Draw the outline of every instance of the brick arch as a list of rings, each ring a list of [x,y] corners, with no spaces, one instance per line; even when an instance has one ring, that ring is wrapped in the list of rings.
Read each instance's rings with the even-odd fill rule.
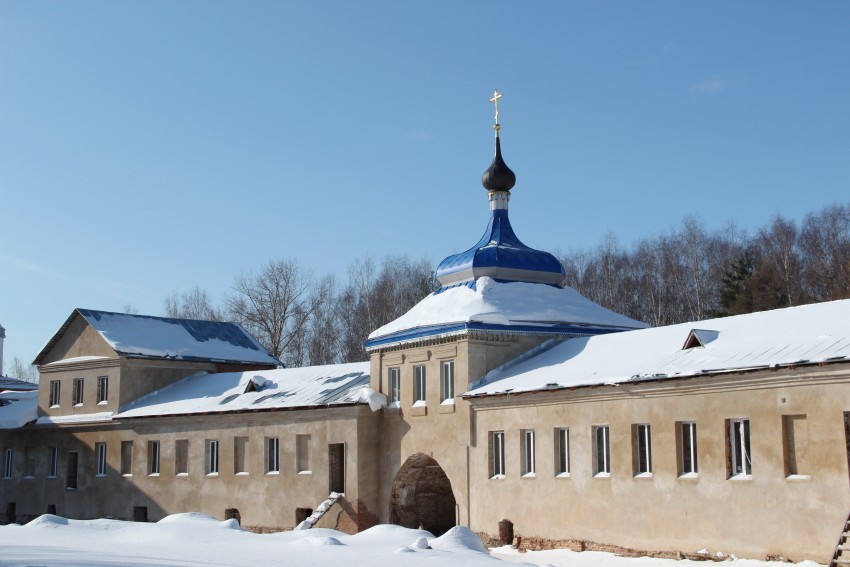
[[[421,527],[438,536],[445,532],[456,524],[456,503],[449,478],[434,458],[422,453],[416,453],[408,458],[399,469],[393,482],[390,503],[390,521],[395,524],[411,528]]]

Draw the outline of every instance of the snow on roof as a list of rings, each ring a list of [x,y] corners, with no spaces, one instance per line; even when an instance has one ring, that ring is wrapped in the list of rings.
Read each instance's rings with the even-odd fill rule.
[[[669,378],[801,364],[850,360],[850,299],[682,324],[551,342],[530,356],[520,357],[490,372],[482,379],[470,385],[470,390],[463,396],[470,396],[616,383],[661,378]],[[688,340],[694,330],[703,345]],[[682,348],[694,344],[694,348]]]
[[[189,360],[280,365],[280,361],[275,358],[252,336],[236,323],[171,318],[108,312],[85,309],[76,309],[74,314],[79,313],[106,341],[119,355],[148,358],[164,358]],[[38,364],[70,324],[73,314],[35,360]]]
[[[38,417],[36,421],[37,425],[52,424],[71,424],[94,423],[99,423],[111,421],[116,413],[112,412],[99,412],[95,413],[86,413],[67,415],[43,416]]]
[[[34,391],[38,390],[38,384],[18,379],[5,376],[0,376],[0,391],[6,390],[29,391]]]
[[[542,329],[568,325],[580,327],[600,327],[612,330],[644,328],[646,324],[613,312],[589,300],[570,287],[560,288],[551,285],[520,282],[502,282],[481,276],[472,287],[463,285],[445,289],[431,294],[417,304],[404,315],[371,333],[367,342],[367,346],[388,342],[401,337],[405,331],[416,329],[428,329],[455,324],[479,323],[506,330],[516,326],[533,326]]]
[[[38,395],[38,391],[0,391],[0,429],[14,429],[36,420],[37,415]]]
[[[242,372],[207,374],[196,374],[139,399],[120,409],[115,419],[121,418],[208,413],[306,407],[320,405],[369,402],[369,397],[362,394],[368,389],[370,365],[368,361],[358,363]]]

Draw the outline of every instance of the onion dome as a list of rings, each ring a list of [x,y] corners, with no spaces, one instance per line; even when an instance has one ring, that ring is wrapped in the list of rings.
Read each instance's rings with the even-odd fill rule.
[[[565,272],[559,261],[550,253],[533,249],[522,243],[515,234],[508,217],[509,192],[516,182],[516,175],[505,163],[501,154],[498,117],[498,100],[502,95],[496,91],[491,101],[496,105],[496,143],[494,160],[482,177],[482,183],[488,191],[491,212],[490,219],[484,234],[474,246],[464,252],[445,258],[438,266],[436,275],[443,289],[460,284],[473,285],[478,277],[490,277],[499,281],[512,282],[543,283],[560,287],[565,285]]]

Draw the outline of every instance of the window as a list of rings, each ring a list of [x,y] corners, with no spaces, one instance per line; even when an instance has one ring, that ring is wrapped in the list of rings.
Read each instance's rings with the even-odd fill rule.
[[[68,457],[66,471],[66,489],[71,490],[77,489],[78,483],[77,484],[78,474],[78,461],[79,453],[75,451],[68,452]]]
[[[569,428],[557,428],[555,432],[556,448],[555,446],[556,456],[556,476],[570,476],[570,460],[569,437]]]
[[[610,476],[610,451],[609,426],[595,426],[592,428],[594,445],[593,454],[593,468],[594,476],[599,477],[605,477]]]
[[[95,444],[95,450],[97,458],[96,476],[105,476],[106,472],[106,443],[100,442]]]
[[[234,472],[238,475],[247,475],[247,465],[248,437],[234,437]]]
[[[122,441],[121,446],[121,474],[127,476],[132,475],[132,465],[133,443],[132,441]]]
[[[522,444],[522,476],[526,476],[530,477],[535,476],[536,472],[535,461],[535,434],[533,430],[521,430]]]
[[[50,407],[58,407],[60,403],[60,384],[61,384],[59,380],[51,380],[50,383]]]
[[[12,448],[6,448],[5,452],[4,471],[3,478],[8,479],[12,478],[13,468],[13,460],[14,452]]]
[[[504,431],[495,431],[489,433],[490,465],[489,469],[490,478],[504,478],[505,474],[504,435]]]
[[[48,478],[56,478],[58,475],[58,447],[52,445],[49,449],[49,454],[50,458],[49,465]]]
[[[77,378],[73,380],[72,400],[72,404],[76,406],[83,404],[83,394],[84,378]]]
[[[692,422],[679,422],[677,427],[679,454],[679,476],[696,476],[698,472],[696,423]]]
[[[148,441],[148,475],[159,475],[160,471],[160,441]]]
[[[188,475],[188,450],[189,442],[187,439],[175,440],[175,474],[178,476],[183,476]]]
[[[296,465],[298,473],[309,473],[311,472],[309,464],[309,447],[310,435],[302,434],[296,435]]]
[[[414,404],[418,402],[425,402],[426,398],[426,369],[424,365],[419,365],[413,367],[414,375],[414,399],[413,397]]]
[[[632,437],[633,447],[633,470],[635,476],[651,476],[652,472],[651,433],[650,424],[637,424],[632,427],[633,433]]]
[[[207,440],[206,445],[206,451],[207,475],[217,475],[219,472],[219,442],[216,440]]]
[[[808,432],[806,415],[783,415],[782,420],[784,464],[786,477],[806,477],[808,452]]]
[[[728,419],[727,424],[728,441],[727,450],[727,474],[729,478],[738,477],[749,477],[752,473],[752,467],[750,453],[750,428],[749,419]]]
[[[280,469],[280,451],[279,438],[275,437],[271,437],[266,440],[267,449],[266,460],[266,473],[279,473]]]
[[[328,445],[329,482],[329,491],[341,494],[345,492],[345,443],[334,443]]]
[[[36,466],[36,447],[31,446],[27,446],[24,450],[24,478],[32,478],[35,476]]]
[[[396,403],[400,402],[400,368],[389,368],[389,385],[390,403]]]
[[[105,404],[108,400],[108,376],[101,376],[97,378],[97,404]]]
[[[447,361],[443,361],[441,365],[441,396],[440,398],[441,402],[451,401],[453,404],[454,392],[454,362],[452,359]]]

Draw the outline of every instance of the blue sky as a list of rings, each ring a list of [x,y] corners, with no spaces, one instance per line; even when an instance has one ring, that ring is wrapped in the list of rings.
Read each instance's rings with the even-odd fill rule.
[[[480,176],[492,158],[492,106],[487,101],[495,87],[504,92],[500,111],[504,157],[518,177],[511,204],[512,225],[527,245],[555,252],[594,246],[611,230],[625,244],[669,229],[687,215],[698,215],[709,229],[721,229],[731,218],[742,227],[760,227],[777,212],[796,219],[827,204],[848,201],[850,178],[850,2],[486,2],[82,1],[0,0],[0,322],[6,329],[5,369],[15,355],[30,362],[75,306],[119,311],[129,303],[145,314],[162,314],[164,297],[199,284],[217,299],[230,290],[234,276],[276,257],[291,257],[320,274],[344,274],[354,260],[403,253],[435,262],[476,242],[489,215]]]

